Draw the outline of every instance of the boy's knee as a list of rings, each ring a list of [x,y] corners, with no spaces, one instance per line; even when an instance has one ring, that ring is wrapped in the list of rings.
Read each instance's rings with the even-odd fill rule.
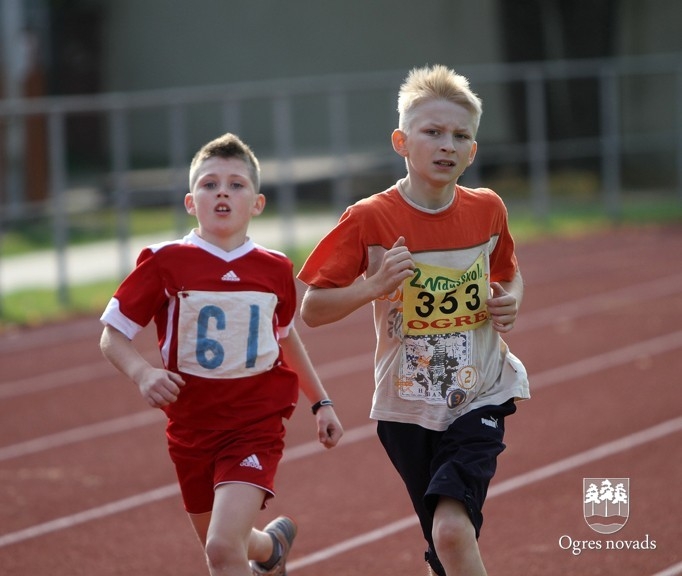
[[[462,546],[469,546],[471,542],[476,540],[476,531],[463,504],[455,501],[440,502],[434,517],[432,534],[435,547],[437,551],[444,550],[455,550]]]
[[[221,570],[225,570],[231,566],[247,561],[245,552],[241,547],[237,547],[228,540],[221,538],[212,537],[207,540],[205,548],[205,553],[208,565],[213,569]]]

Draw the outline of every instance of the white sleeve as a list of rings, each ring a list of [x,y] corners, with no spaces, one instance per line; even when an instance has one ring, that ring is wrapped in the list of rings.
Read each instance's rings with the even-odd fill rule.
[[[109,325],[118,330],[131,340],[143,329],[143,327],[129,319],[120,311],[119,302],[117,298],[111,298],[99,320],[104,324]]]

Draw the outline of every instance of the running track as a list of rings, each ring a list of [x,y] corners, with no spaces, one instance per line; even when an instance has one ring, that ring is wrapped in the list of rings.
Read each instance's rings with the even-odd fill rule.
[[[659,230],[624,230],[567,240],[535,242],[518,248],[527,291],[521,317],[507,341],[529,370],[533,395],[508,422],[507,447],[490,490],[480,544],[489,574],[511,576],[568,575],[669,576],[682,573],[682,463],[680,446],[682,439],[682,227]],[[62,324],[0,335],[0,576],[77,576],[81,575],[174,576],[206,574],[202,553],[181,506],[166,448],[161,413],[147,408],[132,385],[120,377],[99,355],[99,326],[96,318],[84,318]],[[262,525],[281,512],[295,516],[301,529],[288,566],[294,575],[364,576],[374,574],[421,576],[425,574],[422,539],[403,488],[382,451],[367,416],[372,391],[371,376],[373,332],[366,308],[337,324],[312,330],[298,326],[347,430],[338,448],[326,452],[313,441],[313,420],[304,401],[289,425],[288,448],[278,478],[278,496],[261,516]],[[582,514],[582,477],[630,478],[630,517],[622,530],[606,537],[587,527]],[[560,546],[567,542],[600,541],[603,549],[586,549],[577,556]],[[139,341],[150,358],[156,358],[150,330]],[[623,549],[606,550],[607,540]]]

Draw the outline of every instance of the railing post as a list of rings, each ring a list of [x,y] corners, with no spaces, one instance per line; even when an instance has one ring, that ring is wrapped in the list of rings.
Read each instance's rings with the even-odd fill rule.
[[[528,133],[528,141],[527,145],[533,212],[537,218],[545,221],[549,214],[550,202],[547,131],[546,122],[546,97],[544,89],[544,79],[540,70],[535,67],[526,74],[525,80],[527,129]]]
[[[65,137],[65,120],[63,111],[52,111],[48,118],[48,133],[50,168],[50,188],[51,206],[53,214],[53,235],[56,257],[58,302],[63,306],[68,306],[70,302],[66,253],[68,241],[68,223],[66,193],[66,160]]]
[[[240,130],[241,132],[240,109],[240,102],[237,100],[229,98],[224,101],[222,109],[223,118],[223,122],[225,130],[241,137]]]
[[[184,196],[188,189],[187,178],[188,169],[187,164],[186,142],[187,134],[185,109],[181,103],[174,103],[170,106],[168,114],[170,139],[169,137],[169,152],[172,171],[172,198],[174,205],[176,232],[180,237],[186,235],[186,211],[184,207]]]
[[[277,198],[278,214],[281,218],[283,243],[285,250],[293,249],[296,245],[294,220],[296,208],[296,203],[292,169],[293,165],[292,159],[294,154],[292,113],[290,95],[279,94],[274,97],[273,103],[274,137],[278,161],[278,182],[277,187],[278,193]]]
[[[108,116],[112,166],[114,203],[116,207],[116,232],[119,248],[119,274],[121,278],[125,277],[129,271],[131,266],[130,241],[130,191],[128,179],[129,163],[129,143],[125,111],[120,108],[115,108],[110,111]]]
[[[620,127],[619,118],[620,111],[618,89],[618,80],[613,69],[605,68],[600,71],[599,77],[601,124],[601,167],[604,191],[604,203],[606,212],[612,219],[617,220],[621,215],[620,137],[619,132]]]
[[[678,201],[682,202],[682,66],[678,66],[676,73],[676,96],[675,100],[676,106],[676,131],[677,135],[676,142],[676,156],[677,180],[676,185]]]
[[[341,214],[350,203],[351,192],[350,185],[350,168],[348,158],[349,142],[347,98],[345,93],[336,86],[329,95],[329,119],[331,146],[336,173],[332,185],[332,207],[336,213]]]

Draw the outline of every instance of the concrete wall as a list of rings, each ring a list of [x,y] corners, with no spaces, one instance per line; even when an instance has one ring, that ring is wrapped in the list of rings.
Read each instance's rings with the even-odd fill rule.
[[[506,45],[510,34],[527,34],[528,21],[523,18],[512,27],[503,14],[510,16],[509,2],[523,2],[533,15],[533,3],[547,0],[242,0],[86,0],[101,9],[102,42],[99,86],[101,91],[110,92],[225,84],[233,82],[390,70],[402,74],[414,66],[439,62],[455,68],[507,61]],[[617,56],[682,51],[682,41],[677,24],[682,20],[682,0],[619,0],[613,23]],[[351,141],[354,150],[389,148],[388,133],[396,124],[395,100],[398,84],[382,93],[362,94],[350,106],[355,121]],[[642,82],[635,79],[625,87],[630,108],[624,111],[624,121],[627,127],[667,127],[675,122],[669,79]],[[514,101],[506,89],[492,84],[473,85],[483,98],[485,111],[479,137],[484,143],[514,141],[519,126],[514,124]],[[165,112],[145,112],[132,115],[132,141],[138,161],[151,166],[167,161],[169,134]],[[294,120],[297,153],[328,152],[328,125],[325,102],[309,98],[298,102]],[[242,110],[239,131],[263,157],[273,155],[272,113],[268,103],[255,103]],[[189,153],[202,143],[225,129],[219,108],[203,106],[188,113]],[[602,0],[573,0],[584,7],[588,23],[591,3]],[[552,27],[540,20],[547,43]],[[587,34],[589,27],[579,26],[575,34]],[[653,118],[640,110],[657,110]]]
[[[125,90],[223,83],[235,81],[409,68],[426,63],[441,62],[455,67],[464,64],[495,61],[500,58],[494,0],[343,0],[183,0],[176,2],[165,0],[117,0],[106,3],[106,58],[103,71],[105,90]]]
[[[104,3],[104,57],[101,82],[103,91],[134,91],[147,89],[224,84],[232,82],[393,70],[404,71],[429,63],[441,63],[454,67],[500,60],[495,0],[370,0],[319,1],[309,0],[190,0],[172,3],[167,0],[120,0]],[[385,94],[363,95],[364,102],[351,105],[358,133],[350,135],[354,146],[369,148],[388,146],[388,132],[396,125],[395,101],[398,83]],[[295,120],[296,133],[304,153],[325,145],[327,121],[320,116],[326,104],[309,99]],[[167,135],[163,116],[143,114],[134,116],[134,139],[138,156],[152,163]],[[240,131],[262,155],[270,155],[273,141],[269,105],[254,105],[244,112]],[[192,148],[221,130],[218,111],[198,110],[189,120]],[[494,108],[492,99],[486,105],[486,114]]]

